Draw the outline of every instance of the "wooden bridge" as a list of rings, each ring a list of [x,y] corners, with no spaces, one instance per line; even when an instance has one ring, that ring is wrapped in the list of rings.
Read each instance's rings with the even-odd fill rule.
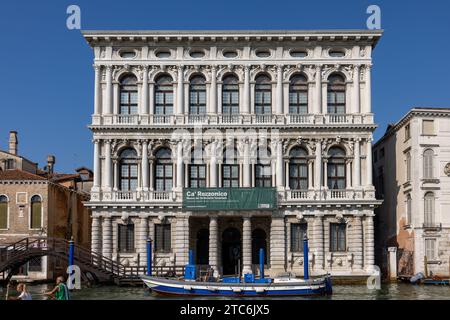
[[[44,256],[51,256],[57,259],[64,261],[68,264],[69,258],[69,241],[65,239],[45,237],[28,237],[0,249],[0,273],[4,275],[3,281],[8,282],[20,267],[32,259]],[[74,249],[73,262],[82,270],[82,278],[90,282],[125,284],[141,283],[139,276],[147,273],[147,266],[126,266],[95,252],[93,252],[81,246],[74,244]],[[184,274],[184,266],[152,266],[152,275],[165,275],[172,276]]]

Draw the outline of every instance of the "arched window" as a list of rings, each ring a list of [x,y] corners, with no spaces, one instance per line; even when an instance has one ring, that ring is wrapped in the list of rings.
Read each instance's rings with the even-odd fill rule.
[[[173,115],[173,87],[172,83],[173,81],[171,77],[167,75],[161,75],[156,81],[155,86],[154,113],[157,115]]]
[[[259,148],[257,152],[257,161],[255,165],[255,187],[272,187],[272,181],[271,158],[271,151],[266,148]]]
[[[407,224],[410,225],[412,224],[412,199],[410,194],[408,194],[406,198],[406,204],[407,220]]]
[[[137,189],[138,181],[138,163],[137,154],[134,149],[129,148],[123,150],[120,154],[119,166],[120,166],[119,174],[120,184],[120,191],[134,191]]]
[[[259,75],[255,80],[256,84],[255,85],[255,113],[260,115],[263,114],[272,114],[272,88],[271,79],[266,75]]]
[[[189,113],[196,115],[202,115],[206,114],[206,89],[205,78],[202,76],[194,76],[190,81],[189,109]]]
[[[222,92],[222,113],[226,115],[239,114],[239,82],[237,77],[233,75],[228,75],[223,79]]]
[[[434,226],[435,220],[435,198],[434,193],[430,192],[427,192],[424,197],[424,222],[425,226],[430,226],[430,227]]]
[[[155,185],[156,191],[171,191],[173,184],[173,173],[172,154],[170,149],[166,148],[160,148],[156,153],[155,178]]]
[[[8,227],[8,198],[4,195],[0,195],[0,229],[7,229]]]
[[[131,114],[138,114],[138,99],[137,80],[134,75],[127,75],[121,79],[120,84],[120,114],[128,115]]]
[[[333,147],[329,149],[328,153],[329,159],[328,157],[327,172],[328,187],[331,191],[331,189],[335,189],[342,190],[346,188],[346,179],[345,156],[345,151],[339,147]]]
[[[308,176],[307,157],[308,155],[306,150],[300,147],[295,147],[290,150],[289,157],[289,185],[290,189],[295,190],[304,190],[308,189]]]
[[[346,110],[346,86],[345,79],[341,75],[336,74],[329,76],[328,85],[328,94],[327,98],[328,106],[328,113],[333,114],[345,114]]]
[[[236,149],[227,148],[224,154],[224,160],[222,166],[222,187],[226,188],[231,187],[239,187],[239,165],[237,161],[237,153]]]
[[[40,196],[36,195],[34,195],[31,199],[31,208],[30,225],[30,229],[40,229],[42,226],[42,200]]]
[[[202,188],[206,187],[206,165],[204,159],[204,153],[203,149],[199,149],[195,148],[191,155],[191,161],[189,165],[189,188]]]
[[[434,178],[434,167],[433,163],[434,157],[434,151],[430,149],[428,149],[424,151],[423,158],[423,164],[424,178],[426,179],[430,179]]]
[[[308,114],[308,83],[306,77],[303,75],[295,75],[290,79],[289,94],[289,113],[294,114]]]

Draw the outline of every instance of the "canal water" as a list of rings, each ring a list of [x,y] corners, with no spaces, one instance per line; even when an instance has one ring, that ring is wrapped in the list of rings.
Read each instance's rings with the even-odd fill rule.
[[[432,300],[441,299],[450,300],[450,286],[428,286],[414,285],[403,283],[383,284],[380,290],[372,290],[363,285],[337,285],[333,286],[333,295],[330,297],[317,297],[289,298],[283,297],[284,300],[289,299],[318,299],[347,300],[381,300],[385,299],[394,300]],[[90,288],[86,287],[72,293],[72,299],[77,300],[143,300],[168,299],[151,293],[142,287],[97,286]],[[46,300],[47,298],[43,293],[52,289],[54,287],[49,284],[41,284],[37,285],[29,285],[28,288],[34,300]],[[1,296],[3,300],[5,296],[4,287]],[[231,299],[230,298],[207,298],[210,299]],[[10,291],[13,296],[15,291]],[[206,299],[204,298],[194,298],[197,299]],[[186,299],[186,296],[181,299]]]

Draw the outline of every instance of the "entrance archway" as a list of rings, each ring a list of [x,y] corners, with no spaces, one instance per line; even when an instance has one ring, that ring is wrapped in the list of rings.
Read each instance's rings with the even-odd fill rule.
[[[267,264],[267,255],[268,257],[267,249],[266,232],[262,229],[259,228],[252,231],[252,264],[259,264],[259,254],[260,248],[263,248],[264,252],[264,264]]]
[[[201,228],[197,233],[196,246],[196,264],[201,265],[207,265],[209,262],[209,230],[205,228]]]
[[[237,274],[241,271],[238,268],[239,260],[242,266],[241,253],[241,235],[239,230],[235,228],[231,227],[224,230],[222,234],[222,257],[223,275],[230,275]]]

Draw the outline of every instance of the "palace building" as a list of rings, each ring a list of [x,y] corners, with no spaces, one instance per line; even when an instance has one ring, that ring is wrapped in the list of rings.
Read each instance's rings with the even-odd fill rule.
[[[144,265],[146,260],[146,240],[153,239],[153,261],[156,266],[185,265],[192,249],[196,265],[212,267],[214,274],[259,273],[258,254],[261,247],[265,252],[266,274],[275,275],[287,272],[303,275],[303,239],[306,234],[310,243],[309,262],[312,275],[329,272],[335,276],[364,278],[372,274],[374,267],[374,210],[381,202],[376,200],[372,179],[372,134],[376,127],[371,106],[371,80],[372,52],[381,36],[381,31],[358,30],[300,31],[84,31],[83,35],[94,51],[95,95],[91,129],[93,133],[94,155],[94,182],[88,207],[92,209],[92,250],[126,265]]]

